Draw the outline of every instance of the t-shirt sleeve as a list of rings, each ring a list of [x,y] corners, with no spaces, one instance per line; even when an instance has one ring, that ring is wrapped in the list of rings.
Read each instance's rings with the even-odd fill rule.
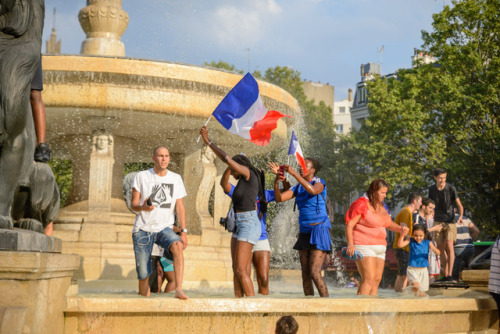
[[[228,196],[232,198],[235,187],[235,186],[231,184],[231,188],[230,192],[226,194]]]
[[[450,198],[452,202],[452,203],[456,201],[458,198],[458,194],[455,187],[451,185],[450,186]]]
[[[176,184],[175,189],[175,198],[176,200],[184,197],[187,196],[187,195],[184,184],[182,179],[179,174]]]
[[[346,214],[345,218],[345,222],[347,223],[353,219],[355,217],[361,214],[363,217],[366,212],[367,212],[368,208],[368,200],[367,200],[363,198],[358,198],[357,200],[352,203],[349,209]]]
[[[293,186],[290,190],[294,193],[294,196],[296,196],[296,193],[297,189],[296,191],[297,187],[301,184],[298,183],[297,184]]]
[[[137,173],[133,179],[132,188],[137,190],[138,192],[142,194],[143,193],[142,184],[141,179],[142,181],[141,173]]]
[[[274,202],[275,200],[274,190],[265,190],[265,195],[266,201],[267,203]]]
[[[412,215],[410,211],[405,208],[404,208],[400,214],[398,215],[399,219],[397,219],[396,224],[397,222],[400,226],[401,223],[405,223],[408,227],[411,227],[412,223]]]

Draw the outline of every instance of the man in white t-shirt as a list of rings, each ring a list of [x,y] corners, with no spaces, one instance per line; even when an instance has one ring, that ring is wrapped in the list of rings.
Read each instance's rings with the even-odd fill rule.
[[[152,272],[151,254],[154,242],[173,255],[176,288],[175,297],[181,299],[189,299],[182,290],[183,270],[184,266],[183,251],[188,246],[185,212],[183,197],[187,196],[181,176],[167,169],[170,159],[170,155],[167,147],[159,146],[154,151],[153,158],[154,168],[136,173],[132,188],[132,200],[131,207],[137,214],[132,233],[137,272],[139,281],[139,293],[144,296],[150,296],[148,278]],[[172,229],[175,220],[174,209],[182,232],[179,237]],[[147,204],[150,199],[151,206]]]

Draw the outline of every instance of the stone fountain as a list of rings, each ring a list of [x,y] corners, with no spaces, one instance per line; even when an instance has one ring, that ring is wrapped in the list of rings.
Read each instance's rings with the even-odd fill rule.
[[[232,274],[229,253],[229,234],[217,225],[219,218],[226,213],[229,201],[216,184],[224,168],[196,142],[198,130],[222,98],[241,77],[237,74],[196,66],[159,61],[125,58],[125,49],[119,38],[127,26],[128,16],[121,8],[121,0],[87,0],[87,6],[80,11],[79,19],[88,38],[82,43],[82,55],[44,55],[43,60],[45,89],[43,97],[47,108],[48,139],[56,158],[72,160],[73,183],[67,203],[55,221],[54,236],[61,239],[64,253],[80,255],[80,266],[73,280],[75,284],[66,297],[64,333],[121,333],[156,332],[166,330],[170,333],[272,333],[277,319],[286,314],[295,316],[299,323],[301,333],[360,333],[413,332],[417,333],[446,332],[450,333],[486,331],[498,324],[494,302],[487,295],[470,291],[434,291],[452,298],[415,299],[395,298],[356,298],[353,291],[331,290],[332,299],[303,298],[301,291],[284,290],[277,295],[263,298],[234,299],[231,294],[218,294],[218,288],[231,284]],[[168,145],[172,155],[171,169],[183,176],[188,194],[185,200],[189,233],[189,246],[185,253],[185,287],[192,298],[184,302],[162,294],[146,298],[138,296],[131,232],[134,218],[123,201],[123,165],[128,162],[151,162],[152,149],[159,144]],[[269,146],[263,149],[230,134],[213,120],[209,126],[215,140],[231,154],[242,152],[257,155],[286,144],[287,123],[280,121]],[[265,82],[258,82],[266,106],[295,117],[299,115],[297,103],[289,93]],[[284,284],[271,285],[271,291],[278,291]],[[201,288],[210,291],[209,295],[197,292]]]
[[[54,236],[63,239],[63,252],[80,254],[81,258],[80,268],[75,278],[82,284],[101,284],[104,280],[135,282],[136,278],[131,232],[135,216],[127,209],[123,195],[124,164],[130,162],[151,162],[153,147],[166,144],[172,155],[170,169],[182,175],[188,195],[184,202],[186,207],[189,246],[186,251],[185,281],[197,285],[201,282],[224,285],[232,282],[232,272],[228,246],[230,236],[217,222],[227,211],[229,200],[219,187],[214,187],[225,167],[217,163],[210,151],[205,152],[201,144],[196,142],[198,131],[227,92],[241,79],[241,75],[202,67],[168,62],[126,58],[123,44],[119,40],[128,23],[128,16],[121,8],[121,1],[87,1],[88,6],[80,11],[79,20],[88,37],[82,44],[82,55],[43,55],[43,61],[48,141],[53,148],[54,158],[72,160],[73,183],[66,206],[62,208],[54,226]],[[294,117],[279,122],[268,147],[260,147],[229,133],[214,119],[209,124],[213,138],[230,154],[245,152],[250,155],[263,154],[284,144],[286,140],[287,126],[299,115],[297,102],[290,94],[276,86],[259,81],[260,91],[266,106]],[[212,191],[213,195],[213,214],[208,210]]]

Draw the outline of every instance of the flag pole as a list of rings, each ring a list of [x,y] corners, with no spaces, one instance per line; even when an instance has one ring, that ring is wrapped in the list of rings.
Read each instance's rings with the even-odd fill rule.
[[[208,126],[207,125],[209,122],[212,116],[212,114],[211,114],[204,125],[204,126]],[[201,137],[201,135],[198,136],[200,137],[198,137],[196,142],[198,143]]]

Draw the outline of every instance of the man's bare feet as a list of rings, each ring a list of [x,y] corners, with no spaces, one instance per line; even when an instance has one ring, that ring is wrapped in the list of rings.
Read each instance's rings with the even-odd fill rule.
[[[186,300],[190,298],[181,290],[176,290],[175,294],[175,298],[182,299]]]

